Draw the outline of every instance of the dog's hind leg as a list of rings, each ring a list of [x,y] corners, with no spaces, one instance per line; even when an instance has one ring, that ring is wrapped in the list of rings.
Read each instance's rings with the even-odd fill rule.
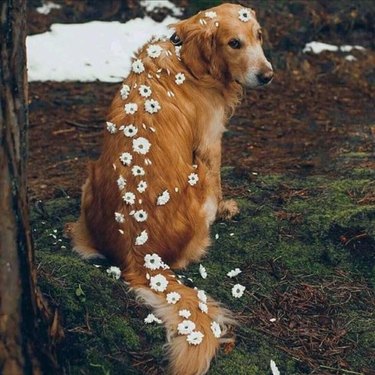
[[[81,208],[81,214],[77,222],[72,223],[66,223],[64,229],[65,234],[72,239],[73,246],[73,250],[77,252],[81,257],[85,259],[98,258],[104,258],[104,256],[100,254],[96,247],[89,230],[86,221],[86,215],[85,213],[86,207],[90,207],[92,203],[93,195],[92,191],[91,180],[93,177],[93,165],[89,163],[89,176],[82,187]]]
[[[98,251],[95,247],[89,233],[83,218],[82,219],[82,215],[77,222],[71,222],[65,224],[64,231],[67,236],[72,239],[73,246],[73,250],[78,253],[81,257],[85,259],[100,258],[105,258]]]

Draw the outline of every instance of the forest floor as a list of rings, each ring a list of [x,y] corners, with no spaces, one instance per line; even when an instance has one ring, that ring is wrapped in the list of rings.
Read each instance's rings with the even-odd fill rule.
[[[375,121],[374,101],[375,68],[374,33],[375,3],[365,0],[358,0],[353,7],[350,1],[278,1],[252,1],[265,32],[265,48],[275,68],[275,79],[268,88],[246,92],[241,105],[231,119],[223,141],[223,187],[225,196],[239,201],[241,212],[233,221],[215,223],[212,229],[213,245],[202,263],[208,270],[207,280],[200,277],[197,264],[178,274],[191,278],[194,284],[228,306],[239,320],[236,345],[220,352],[209,373],[220,375],[261,375],[270,373],[269,362],[273,358],[282,374],[375,374],[375,272],[375,160],[374,155]],[[134,296],[122,282],[108,277],[106,264],[97,268],[73,255],[69,241],[63,237],[63,223],[77,219],[79,211],[80,188],[84,180],[87,160],[98,158],[107,109],[119,85],[99,82],[34,82],[29,85],[30,117],[29,146],[29,196],[40,287],[53,308],[59,309],[65,335],[59,345],[59,357],[65,374],[162,374],[165,364],[161,351],[165,338],[163,327],[142,323],[149,310],[135,301]],[[29,34],[45,31],[53,22],[82,22],[94,19],[109,20],[130,18],[141,13],[136,1],[127,1],[129,9],[122,10],[119,2],[98,2],[94,12],[87,2],[59,1],[64,7],[45,16],[34,12],[40,1],[34,0],[29,3]],[[314,40],[340,45],[357,44],[367,49],[351,51],[356,61],[346,61],[347,52],[324,52],[318,55],[302,52],[304,44]],[[192,2],[181,0],[188,14],[209,6],[213,1]],[[246,294],[238,300],[231,296],[231,287],[237,282],[246,286]],[[225,273],[238,266],[244,272],[230,280]]]

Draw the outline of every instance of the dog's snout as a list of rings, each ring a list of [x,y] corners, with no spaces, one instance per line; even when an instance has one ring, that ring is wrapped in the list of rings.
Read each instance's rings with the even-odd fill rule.
[[[273,69],[272,71],[271,69],[264,72],[257,74],[257,78],[260,84],[263,85],[268,84],[272,79],[274,75]]]

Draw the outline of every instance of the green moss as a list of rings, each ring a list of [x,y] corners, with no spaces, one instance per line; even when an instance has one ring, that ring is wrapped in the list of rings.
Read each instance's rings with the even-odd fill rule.
[[[242,213],[233,221],[215,223],[212,229],[212,246],[206,258],[201,261],[208,271],[207,280],[200,277],[198,263],[179,273],[193,279],[194,285],[205,290],[236,313],[249,317],[265,304],[273,303],[276,295],[290,288],[298,288],[306,278],[318,285],[343,274],[355,284],[357,279],[368,285],[375,285],[374,268],[375,208],[362,199],[372,192],[372,180],[366,171],[352,171],[351,177],[334,180],[323,176],[299,178],[277,175],[254,178],[250,181],[245,177],[236,177],[231,168],[226,168],[225,177],[232,185],[243,187],[249,193],[239,201]],[[125,285],[108,277],[104,267],[98,268],[79,259],[71,252],[69,243],[62,235],[64,223],[77,217],[79,206],[78,199],[59,198],[32,210],[33,229],[41,289],[53,305],[60,310],[66,337],[60,348],[60,358],[68,374],[137,374],[132,353],[146,355],[160,366],[166,334],[162,326],[143,324],[148,309],[137,304]],[[274,360],[283,374],[303,374],[311,372],[311,368],[301,359],[282,350],[284,343],[261,331],[256,320],[244,320],[236,330],[238,336],[237,345],[231,354],[220,353],[209,374],[269,374],[269,359]],[[346,359],[352,371],[359,371],[362,367],[373,368],[375,364],[367,354],[375,339],[371,324],[374,318],[367,305],[373,296],[367,292],[344,304],[335,294],[327,294],[327,300],[340,301],[340,309],[336,309],[331,318],[349,322],[345,336],[345,344],[356,342]],[[248,289],[241,299],[232,298],[231,289],[235,283],[244,284]],[[237,266],[244,271],[234,279],[227,278],[226,273]]]

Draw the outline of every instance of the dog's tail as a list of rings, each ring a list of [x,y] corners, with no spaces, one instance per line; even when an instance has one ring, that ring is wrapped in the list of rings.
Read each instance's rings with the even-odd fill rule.
[[[199,375],[204,374],[208,371],[210,363],[221,343],[234,342],[230,327],[236,323],[230,316],[230,312],[206,295],[203,290],[193,289],[181,283],[173,272],[161,260],[156,254],[145,255],[145,263],[128,264],[127,269],[123,271],[124,280],[128,281],[140,300],[153,308],[155,316],[162,320],[166,328],[168,341],[166,345],[169,358],[169,373],[176,375]]]

